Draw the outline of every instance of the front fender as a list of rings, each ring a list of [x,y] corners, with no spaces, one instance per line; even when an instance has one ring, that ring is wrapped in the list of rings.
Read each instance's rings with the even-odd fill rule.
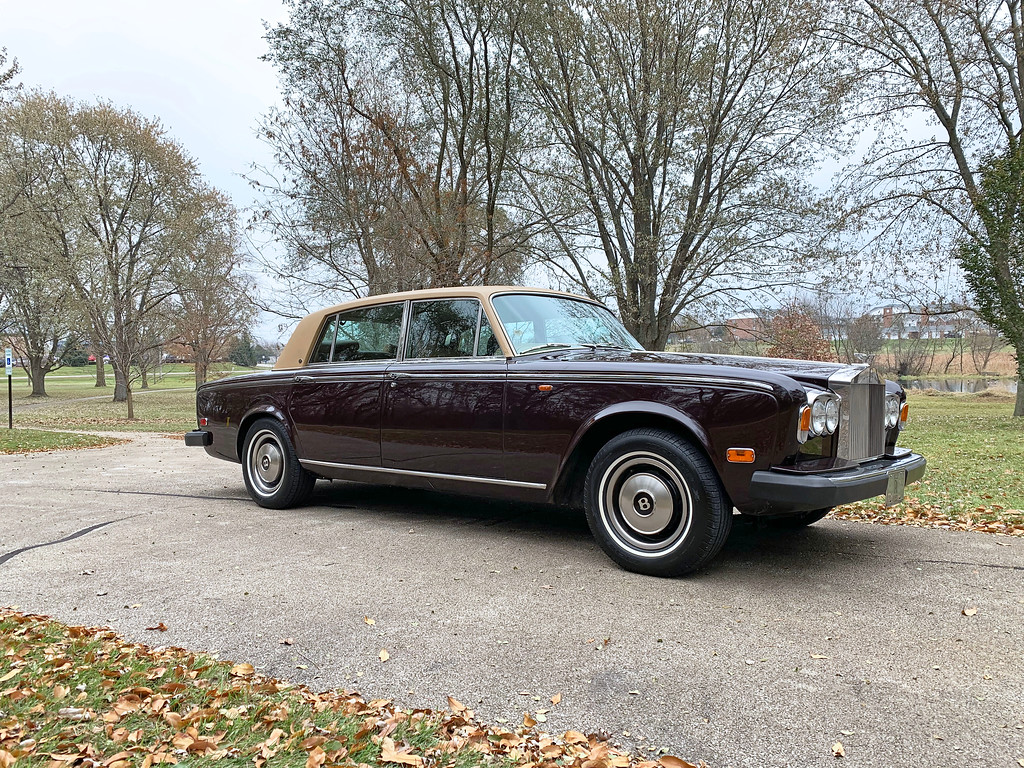
[[[685,412],[662,403],[650,401],[627,401],[611,404],[594,413],[580,425],[570,441],[567,450],[561,459],[554,477],[554,481],[550,487],[554,488],[558,480],[563,477],[581,444],[592,431],[600,428],[611,420],[619,417],[640,415],[647,419],[653,417],[662,422],[672,423],[686,432],[696,444],[713,460],[710,440],[705,430],[698,422]]]

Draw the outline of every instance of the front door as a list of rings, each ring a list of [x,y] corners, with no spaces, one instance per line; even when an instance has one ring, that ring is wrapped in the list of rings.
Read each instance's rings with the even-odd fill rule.
[[[478,299],[437,299],[411,302],[403,361],[389,365],[385,373],[381,433],[382,466],[399,471],[428,476],[434,474],[486,479],[504,479],[503,447],[503,413],[506,363]]]

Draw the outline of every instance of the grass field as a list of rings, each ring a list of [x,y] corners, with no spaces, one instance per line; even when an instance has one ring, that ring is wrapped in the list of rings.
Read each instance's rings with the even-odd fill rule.
[[[953,520],[972,527],[982,527],[986,521],[1001,521],[1024,528],[1024,420],[1012,420],[1014,399],[1005,395],[914,392],[909,394],[910,412],[909,428],[900,438],[900,444],[924,455],[928,461],[928,472],[919,484],[908,486],[906,503],[885,511],[879,499],[842,508],[855,516],[875,513],[896,522]]]
[[[0,430],[0,454],[21,453],[54,450],[71,450],[83,448],[101,447],[116,444],[122,441],[98,435],[87,435],[64,432],[57,432],[18,428]]]
[[[30,385],[24,376],[14,379],[15,425],[52,429],[69,428],[78,430],[184,432],[195,428],[194,374],[190,365],[170,365],[164,367],[164,376],[151,379],[149,388],[143,391],[136,382],[133,388],[135,419],[129,422],[125,403],[113,403],[113,376],[108,367],[107,388],[96,388],[94,368],[64,368],[46,377],[47,398],[30,397]],[[253,370],[231,366],[221,366],[211,372],[211,378],[247,372]]]

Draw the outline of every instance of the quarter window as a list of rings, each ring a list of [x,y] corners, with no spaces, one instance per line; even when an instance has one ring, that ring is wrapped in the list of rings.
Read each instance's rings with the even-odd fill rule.
[[[340,313],[329,318],[313,355],[312,363],[338,362],[368,360],[396,360],[404,305],[399,303],[356,309]]]

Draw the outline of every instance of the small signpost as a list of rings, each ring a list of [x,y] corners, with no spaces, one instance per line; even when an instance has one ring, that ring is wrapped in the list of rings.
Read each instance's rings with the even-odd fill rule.
[[[13,354],[11,348],[5,348],[5,366],[8,385],[8,403],[9,429],[13,429],[13,408],[12,385],[13,363]]]

